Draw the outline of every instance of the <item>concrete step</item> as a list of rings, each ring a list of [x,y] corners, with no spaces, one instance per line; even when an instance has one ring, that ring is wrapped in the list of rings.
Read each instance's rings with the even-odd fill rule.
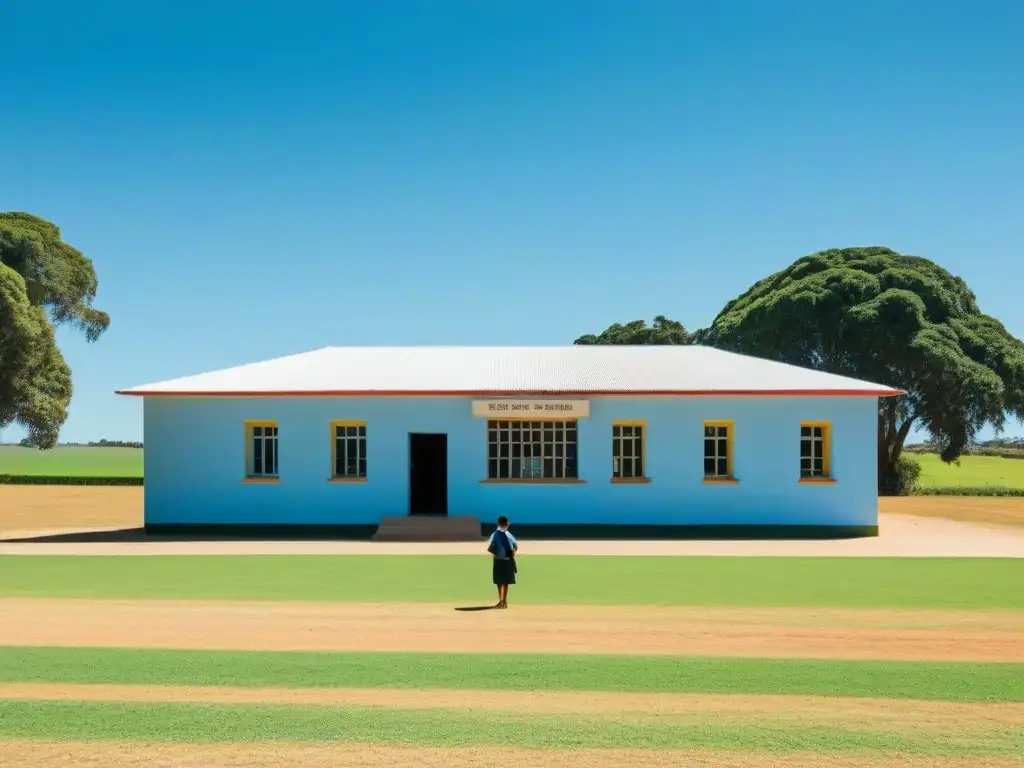
[[[373,537],[373,541],[406,542],[438,542],[483,541],[480,520],[472,517],[422,516],[384,517]]]

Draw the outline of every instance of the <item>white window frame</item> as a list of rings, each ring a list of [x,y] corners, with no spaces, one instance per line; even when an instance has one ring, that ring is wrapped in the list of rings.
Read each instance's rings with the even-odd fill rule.
[[[731,479],[733,474],[733,460],[732,451],[734,426],[732,422],[708,420],[704,422],[704,478],[711,480],[718,480]],[[713,471],[707,472],[707,461],[713,461]],[[713,443],[712,451],[708,453],[708,441]],[[724,460],[725,468],[723,473],[721,466]]]
[[[247,467],[246,476],[250,478],[265,479],[279,479],[279,429],[276,422],[252,422],[247,425]],[[272,465],[268,467],[268,456]]]
[[[487,480],[505,482],[570,482],[578,480],[578,449],[579,439],[578,422],[574,420],[498,420],[487,421]]]
[[[646,423],[639,421],[615,421],[612,425],[612,480],[642,479],[646,477]]]
[[[332,460],[331,473],[332,479],[342,480],[363,481],[367,479],[368,464],[367,457],[367,426],[365,422],[357,421],[336,421],[331,424],[331,456]]]

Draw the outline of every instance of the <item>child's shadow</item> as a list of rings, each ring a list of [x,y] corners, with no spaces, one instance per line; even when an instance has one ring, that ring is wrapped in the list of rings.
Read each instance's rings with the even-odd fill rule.
[[[486,605],[484,606],[471,606],[457,607],[453,610],[464,612],[469,612],[490,610],[494,609],[494,605]]]

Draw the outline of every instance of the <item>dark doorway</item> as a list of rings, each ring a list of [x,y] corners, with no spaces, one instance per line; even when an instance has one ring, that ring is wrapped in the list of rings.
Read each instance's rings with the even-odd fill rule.
[[[412,433],[410,437],[410,515],[447,515],[447,434],[418,434]]]

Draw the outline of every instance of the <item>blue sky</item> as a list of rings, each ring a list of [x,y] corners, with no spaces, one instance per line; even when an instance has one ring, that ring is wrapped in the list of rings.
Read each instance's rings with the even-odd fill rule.
[[[66,239],[92,258],[101,279],[98,305],[112,314],[111,330],[95,345],[62,330],[59,338],[74,372],[75,397],[62,440],[141,438],[141,404],[112,390],[334,344],[560,344],[615,322],[666,314],[694,329],[708,323],[728,299],[800,256],[829,247],[878,244],[930,257],[969,281],[985,310],[1024,337],[1020,243],[1024,165],[1024,2],[865,0],[857,3],[651,0],[268,2],[6,0],[0,7],[0,210],[28,210],[58,223]]]

